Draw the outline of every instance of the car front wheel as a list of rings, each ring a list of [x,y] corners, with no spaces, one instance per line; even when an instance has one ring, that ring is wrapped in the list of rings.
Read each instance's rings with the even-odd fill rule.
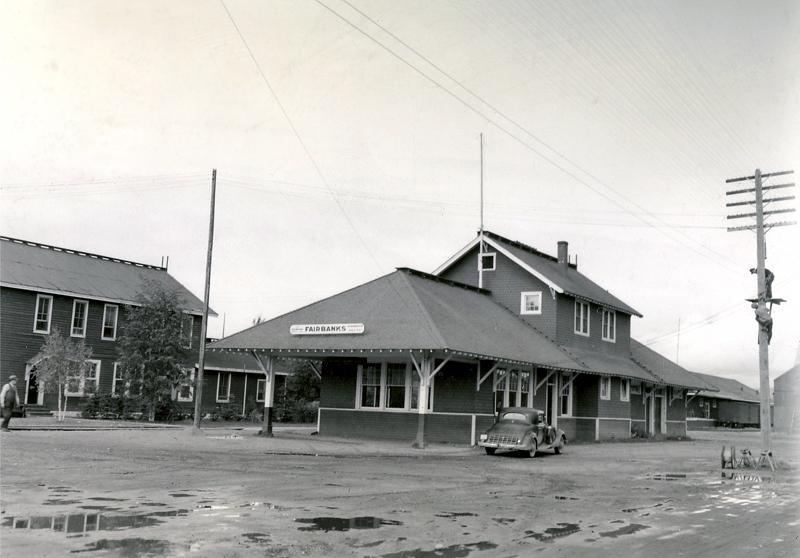
[[[496,448],[488,447],[486,447],[484,448],[487,455],[494,455],[496,451]]]
[[[559,446],[554,447],[554,453],[557,455],[561,454],[562,448],[563,450],[566,445],[566,437],[562,436]]]
[[[531,440],[531,448],[528,453],[529,453],[529,457],[533,458],[536,454],[538,446],[536,440]]]

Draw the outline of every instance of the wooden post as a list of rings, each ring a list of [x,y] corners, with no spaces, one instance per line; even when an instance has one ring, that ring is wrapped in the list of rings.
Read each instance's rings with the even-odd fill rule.
[[[420,377],[420,384],[418,400],[418,429],[416,439],[412,447],[420,449],[425,449],[425,425],[426,415],[428,411],[429,391],[431,376],[431,372],[432,358],[428,355],[424,355],[419,364],[419,368],[418,373]]]
[[[762,438],[762,454],[771,455],[771,424],[770,401],[769,366],[768,347],[769,343],[768,332],[759,324],[758,334],[759,354],[760,400],[760,426]],[[770,316],[766,299],[765,265],[766,251],[764,227],[762,181],[760,169],[756,169],[754,178],[755,182],[757,251],[757,278],[758,298],[756,314],[760,316]]]
[[[216,176],[217,172],[214,168],[212,172],[209,227],[206,268],[204,302],[204,307],[202,319],[200,339],[198,372],[196,380],[195,390],[195,407],[193,423],[193,433],[199,433],[200,422],[202,413],[202,395],[206,340],[208,319],[212,255],[214,226],[215,204]]]
[[[265,375],[265,386],[264,409],[263,427],[259,434],[260,436],[269,437],[273,437],[272,421],[273,415],[275,378],[274,365],[274,357],[268,354],[263,361],[256,351],[250,351],[262,371]]]

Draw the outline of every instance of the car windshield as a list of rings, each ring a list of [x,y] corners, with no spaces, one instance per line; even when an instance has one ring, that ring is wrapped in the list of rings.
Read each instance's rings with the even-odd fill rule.
[[[503,414],[501,420],[529,422],[528,416],[523,413],[517,412],[508,412]]]

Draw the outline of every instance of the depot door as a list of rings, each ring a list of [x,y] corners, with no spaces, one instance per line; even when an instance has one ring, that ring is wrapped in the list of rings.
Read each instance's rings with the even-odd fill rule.
[[[35,367],[33,367],[28,369],[26,375],[27,379],[26,384],[26,392],[24,400],[24,404],[31,405],[39,404],[39,386]]]

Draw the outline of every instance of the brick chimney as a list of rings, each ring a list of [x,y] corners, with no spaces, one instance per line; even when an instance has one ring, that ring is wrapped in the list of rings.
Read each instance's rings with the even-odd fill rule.
[[[568,241],[558,241],[557,246],[558,262],[563,272],[566,274],[569,266],[568,249]]]

